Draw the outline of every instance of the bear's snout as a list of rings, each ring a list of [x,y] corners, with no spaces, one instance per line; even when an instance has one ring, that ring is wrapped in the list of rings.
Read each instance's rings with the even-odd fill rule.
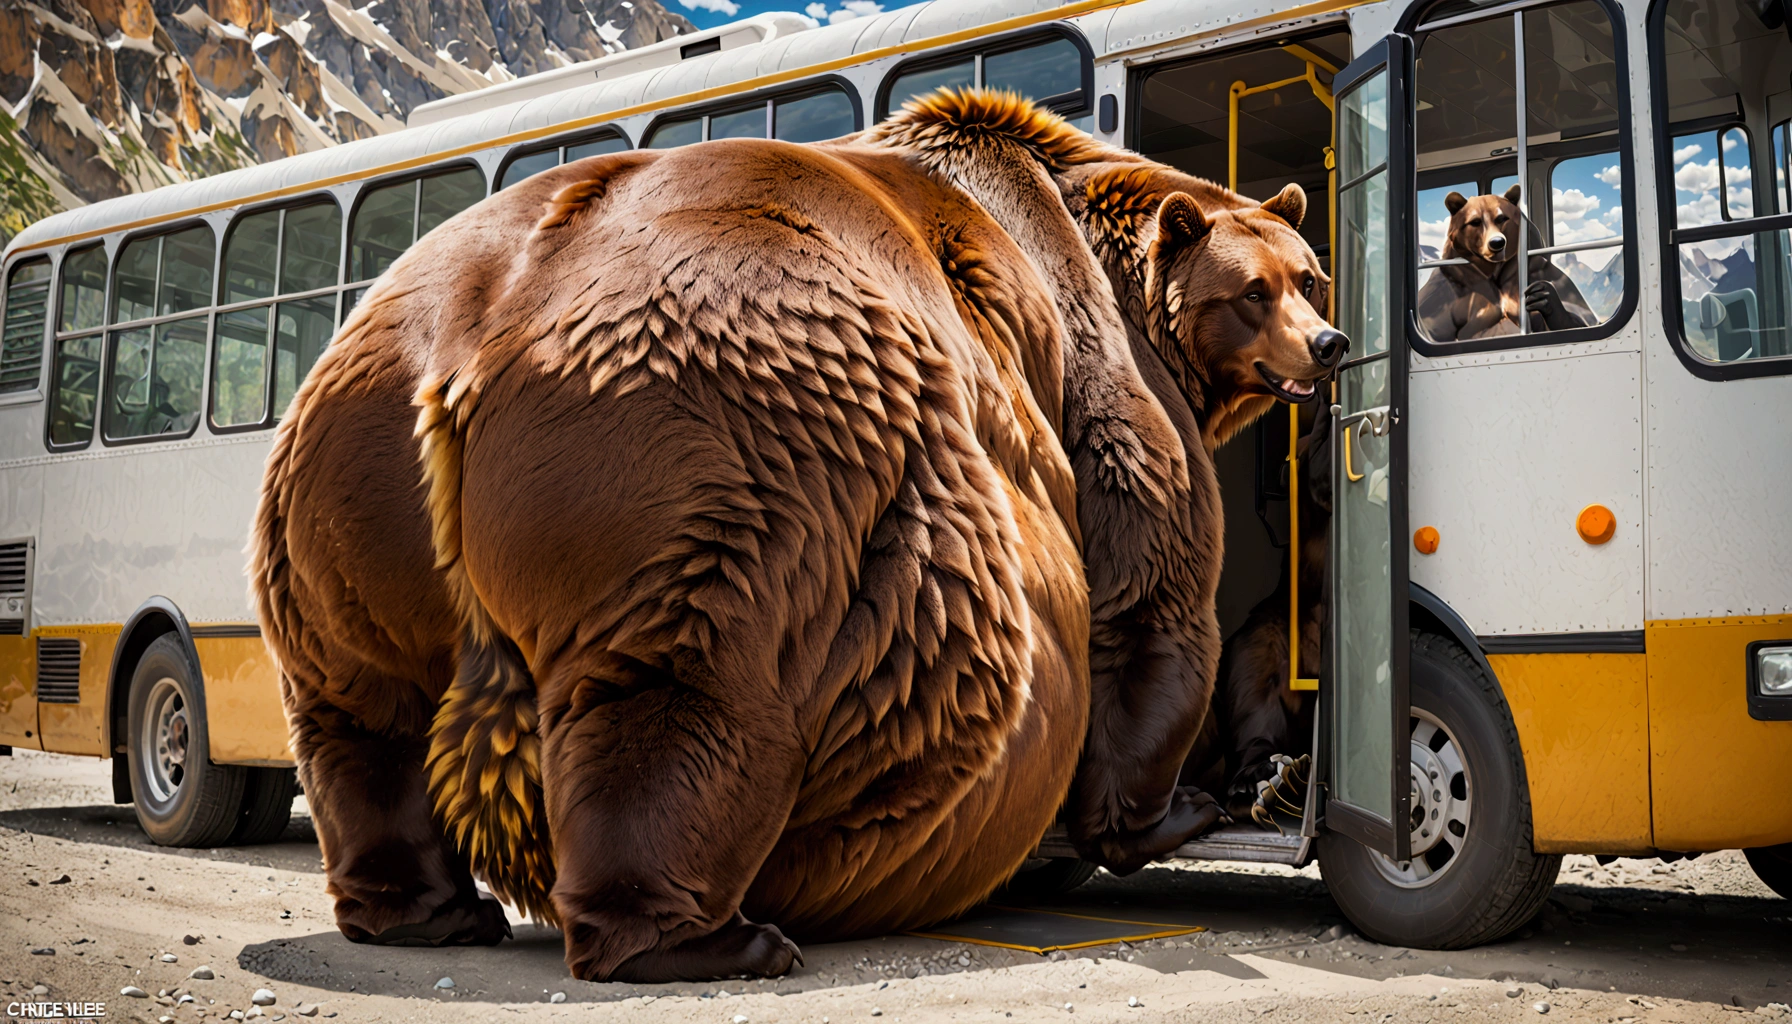
[[[1503,234],[1497,233],[1491,233],[1486,240],[1486,245],[1490,252],[1497,254],[1504,252],[1506,240]]]
[[[1349,343],[1347,336],[1334,328],[1328,326],[1318,331],[1309,338],[1308,345],[1311,356],[1318,365],[1327,369],[1334,367],[1348,349]]]

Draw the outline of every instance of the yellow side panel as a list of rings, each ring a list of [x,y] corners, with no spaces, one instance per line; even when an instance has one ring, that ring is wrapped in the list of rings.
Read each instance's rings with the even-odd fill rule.
[[[37,733],[37,704],[35,694],[35,640],[27,636],[0,636],[0,744],[24,748],[39,749],[42,745]]]
[[[243,764],[290,765],[294,763],[274,662],[260,637],[235,637],[221,638],[195,637],[194,642],[205,680],[210,756],[214,762]]]
[[[1693,852],[1792,843],[1792,800],[1785,797],[1792,776],[1792,722],[1763,722],[1749,717],[1746,701],[1745,646],[1755,640],[1792,639],[1792,616],[1661,621],[1647,623],[1655,845],[1662,850]]]
[[[34,631],[34,636],[75,638],[81,641],[82,647],[79,680],[79,703],[73,705],[41,703],[37,707],[43,749],[51,752],[109,757],[106,708],[111,665],[121,626],[110,624],[42,627]]]
[[[1534,845],[1538,851],[1550,853],[1588,852],[1609,853],[1642,852],[1651,849],[1649,773],[1649,714],[1645,654],[1548,654],[1488,655],[1514,717],[1524,755],[1534,819]]]

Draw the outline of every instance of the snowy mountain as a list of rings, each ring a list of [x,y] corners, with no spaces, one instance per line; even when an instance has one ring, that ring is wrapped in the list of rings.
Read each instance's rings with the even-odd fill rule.
[[[375,0],[362,8],[337,0],[7,0],[0,8],[0,244],[36,219],[68,207],[401,129],[410,110],[428,101],[691,32],[692,23],[653,0]]]
[[[1595,255],[1608,261],[1603,267],[1596,269],[1572,252],[1554,257],[1555,263],[1579,288],[1591,308],[1602,322],[1613,314],[1622,298],[1624,290],[1624,269],[1622,257],[1609,250],[1598,250]]]

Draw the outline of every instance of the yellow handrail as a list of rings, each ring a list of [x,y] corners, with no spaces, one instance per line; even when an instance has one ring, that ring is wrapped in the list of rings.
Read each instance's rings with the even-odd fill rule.
[[[1289,446],[1287,459],[1289,471],[1289,570],[1290,574],[1289,641],[1289,686],[1291,690],[1318,690],[1318,678],[1300,676],[1300,602],[1299,461],[1297,447],[1300,433],[1298,407],[1291,404],[1289,408]],[[1233,81],[1229,89],[1228,153],[1228,189],[1237,192],[1238,134],[1239,100],[1248,96],[1305,83],[1328,110],[1336,112],[1333,91],[1317,77],[1320,68],[1335,76],[1339,68],[1311,50],[1298,44],[1283,44],[1280,48],[1305,63],[1304,74],[1257,86],[1249,86],[1242,80]],[[1328,175],[1329,251],[1336,253],[1336,195],[1335,120],[1331,143],[1324,148],[1325,164]],[[1327,320],[1334,316],[1335,298],[1328,293]]]

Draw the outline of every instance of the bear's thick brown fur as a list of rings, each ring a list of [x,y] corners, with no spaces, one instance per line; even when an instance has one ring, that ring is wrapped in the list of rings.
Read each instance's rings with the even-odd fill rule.
[[[1517,239],[1526,222],[1518,206],[1522,188],[1515,184],[1502,195],[1483,194],[1469,198],[1451,191],[1444,200],[1450,219],[1442,259],[1460,259],[1467,262],[1434,268],[1419,291],[1414,308],[1427,337],[1436,342],[1488,338],[1520,333],[1527,315],[1533,332],[1594,325],[1598,319],[1573,280],[1547,257],[1530,257],[1529,284],[1520,295]],[[1540,235],[1530,229],[1530,247],[1541,248]]]
[[[1014,872],[1058,809],[1073,776],[1097,778],[1079,839],[1121,867],[1212,822],[1214,808],[1172,788],[1190,734],[1167,741],[1117,674],[1105,702],[1089,693],[1091,612],[1079,544],[1079,489],[1064,440],[1077,425],[1076,458],[1117,497],[1108,512],[1081,510],[1081,539],[1133,638],[1123,653],[1167,721],[1200,725],[1212,666],[1173,648],[1182,626],[1139,621],[1166,564],[1206,560],[1164,549],[1205,543],[1187,524],[1198,506],[1171,420],[1139,377],[1114,296],[1026,135],[1076,133],[1008,98],[969,95],[897,118],[931,137],[875,138],[809,147],[749,139],[588,159],[545,172],[470,209],[417,244],[369,293],[295,398],[269,458],[251,568],[343,932],[358,941],[491,942],[505,934],[502,916],[475,892],[468,860],[499,894],[564,928],[568,963],[580,978],[654,980],[784,971],[796,953],[778,929],[822,939],[913,927],[961,913]],[[1236,233],[1186,199],[1170,201],[1145,261],[1161,314],[1152,330],[1193,359],[1201,243]],[[1237,339],[1310,381],[1277,312]],[[1211,619],[1211,589],[1179,578],[1159,616]]]

